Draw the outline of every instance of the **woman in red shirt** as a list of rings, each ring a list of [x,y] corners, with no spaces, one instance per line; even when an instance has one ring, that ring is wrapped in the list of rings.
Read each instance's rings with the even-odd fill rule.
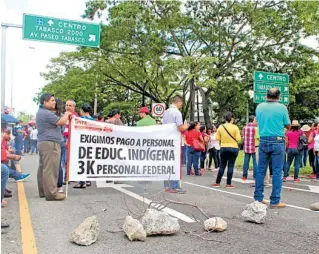
[[[193,165],[195,173],[195,175],[199,176],[201,174],[198,169],[198,165],[199,159],[201,152],[194,149],[193,144],[194,140],[196,139],[203,143],[203,138],[200,132],[200,123],[198,122],[193,122],[195,123],[191,123],[187,131],[184,136],[185,138],[185,144],[187,147],[187,175],[190,175],[192,166]]]
[[[283,182],[286,182],[286,180],[290,180],[289,175],[290,166],[294,160],[294,182],[300,182],[300,179],[298,178],[299,174],[300,164],[301,166],[302,151],[298,150],[299,138],[304,133],[300,130],[300,126],[298,121],[297,120],[293,120],[291,126],[291,130],[289,130],[286,134],[286,145],[288,149],[287,155],[288,155],[287,161],[284,167],[284,173]]]

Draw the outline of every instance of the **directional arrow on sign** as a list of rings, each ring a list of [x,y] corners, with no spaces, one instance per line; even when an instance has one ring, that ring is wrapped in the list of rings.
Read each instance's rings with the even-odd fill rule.
[[[263,77],[262,73],[261,75],[260,73],[259,78],[262,79]]]
[[[55,23],[51,20],[50,20],[46,23],[50,24],[48,25],[51,26]]]
[[[287,102],[288,100],[287,96],[286,98],[285,96],[284,101]]]
[[[288,87],[286,87],[285,86],[284,91],[288,91]]]
[[[96,36],[91,34],[89,34],[89,40],[87,41],[93,41],[93,43],[96,39]]]

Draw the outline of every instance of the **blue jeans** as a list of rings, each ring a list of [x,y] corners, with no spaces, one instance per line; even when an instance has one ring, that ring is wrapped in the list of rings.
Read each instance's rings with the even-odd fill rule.
[[[247,177],[248,176],[248,172],[250,159],[252,156],[253,162],[253,176],[255,179],[255,174],[257,167],[256,155],[255,153],[251,154],[245,153],[243,169],[243,177]]]
[[[38,153],[37,142],[37,140],[31,140],[31,152],[32,154],[36,152],[37,153]]]
[[[290,148],[288,148],[288,156],[287,161],[284,168],[284,177],[288,177],[289,175],[290,166],[294,160],[294,179],[297,179],[299,174],[299,171],[301,163],[302,155],[303,151],[298,151],[298,149]]]
[[[15,142],[15,154],[20,155],[22,154],[22,145],[23,141],[18,138],[20,137],[16,137]]]
[[[11,169],[10,167],[9,169],[9,177],[14,179],[17,180],[17,178],[21,176],[22,175],[19,171]]]
[[[222,177],[223,177],[226,166],[228,166],[227,175],[227,184],[230,185],[232,180],[234,165],[239,152],[239,148],[223,147],[220,150],[220,156],[221,162],[218,173],[216,181],[217,184],[220,184]]]
[[[65,182],[65,175],[64,171],[65,173],[66,157],[66,149],[65,145],[63,146],[61,146],[61,154],[59,168],[58,181],[57,186],[58,188],[62,187],[63,183],[64,180]]]
[[[199,174],[198,170],[198,166],[199,158],[202,152],[196,151],[190,146],[188,146],[187,149],[187,175],[190,175],[191,169],[193,164],[195,175],[197,175]]]
[[[1,163],[1,202],[3,199],[5,194],[6,186],[9,175],[9,167],[6,165]]]
[[[272,192],[270,198],[272,204],[279,204],[282,185],[282,170],[285,158],[285,141],[284,137],[260,137],[259,154],[259,160],[257,169],[255,175],[255,187],[254,200],[261,202],[264,197],[264,181],[267,169],[269,164],[270,159],[272,163]]]
[[[300,168],[305,167],[306,167],[307,163],[308,153],[308,146],[306,146],[301,153]]]
[[[29,153],[30,151],[30,140],[29,139],[25,139],[24,142],[24,153]]]
[[[185,145],[183,146],[182,147],[182,165],[186,165],[187,161],[187,146]]]
[[[168,181],[164,181],[164,187],[166,188],[175,189],[179,189],[179,181],[177,180],[172,180]]]

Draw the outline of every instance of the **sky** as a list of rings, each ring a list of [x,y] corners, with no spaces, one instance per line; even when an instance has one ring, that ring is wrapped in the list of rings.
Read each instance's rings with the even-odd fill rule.
[[[35,94],[47,83],[39,74],[46,71],[46,65],[49,64],[51,58],[59,56],[60,51],[72,51],[77,48],[74,46],[42,42],[28,41],[22,39],[22,29],[10,28],[7,31],[6,83],[6,100],[4,105],[15,108],[15,115],[19,112],[24,112],[34,115],[37,109],[37,105],[33,101]],[[0,0],[0,21],[4,23],[10,23],[22,25],[23,13],[73,20],[81,20],[80,16],[84,13],[85,5],[86,0]],[[304,44],[319,49],[318,43],[313,37],[303,41]],[[13,95],[11,104],[11,90]]]
[[[42,42],[28,41],[22,39],[22,29],[14,28],[8,28],[6,35],[7,42],[6,65],[6,96],[5,105],[11,108],[11,85],[13,90],[12,103],[12,107],[15,108],[15,112],[24,112],[35,115],[38,106],[33,101],[35,94],[47,83],[39,74],[46,71],[46,67],[52,57],[57,57],[61,51],[72,51],[76,49],[76,46]],[[10,23],[22,25],[23,17],[23,13],[66,19],[77,20],[81,20],[81,16],[84,12],[86,0],[0,0],[0,21],[3,23]]]

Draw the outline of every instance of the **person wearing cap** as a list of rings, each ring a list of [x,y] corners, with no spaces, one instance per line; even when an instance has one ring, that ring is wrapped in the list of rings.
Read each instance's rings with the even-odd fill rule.
[[[72,112],[66,111],[62,117],[58,117],[54,112],[56,103],[54,94],[50,93],[43,93],[40,98],[40,107],[36,115],[36,123],[38,130],[39,167],[37,176],[38,184],[38,189],[40,198],[45,198],[49,201],[65,200],[65,193],[58,193],[57,187],[59,167],[61,152],[61,146],[60,144],[62,139],[61,128],[60,126],[64,126],[67,122]]]
[[[149,108],[145,107],[142,107],[138,112],[141,119],[136,124],[136,126],[149,126],[156,125],[156,121],[150,116],[150,112]]]
[[[301,164],[301,168],[307,166],[308,150],[308,143],[304,145],[304,148],[302,152]],[[303,125],[300,129],[304,134],[307,138],[308,140],[309,136],[309,132],[311,129],[309,125]]]
[[[300,137],[305,134],[300,130],[300,126],[298,121],[297,120],[293,120],[291,125],[291,129],[286,133],[286,147],[288,148],[287,153],[287,161],[285,164],[284,169],[284,173],[283,182],[285,182],[288,180],[292,180],[295,182],[300,182],[299,175],[299,171],[301,163],[302,155],[303,150],[300,149],[299,144]],[[289,177],[289,173],[290,167],[293,161],[294,161],[294,178]]]
[[[280,91],[276,88],[271,88],[267,93],[267,101],[258,105],[256,109],[256,117],[259,129],[260,142],[259,147],[259,157],[258,166],[255,175],[256,179],[254,197],[256,201],[265,203],[264,198],[264,180],[270,159],[272,162],[272,192],[270,198],[270,208],[284,208],[286,204],[280,202],[282,185],[282,169],[284,164],[285,152],[285,133],[284,128],[290,129],[290,121],[287,108],[285,105],[279,103],[280,97]]]

